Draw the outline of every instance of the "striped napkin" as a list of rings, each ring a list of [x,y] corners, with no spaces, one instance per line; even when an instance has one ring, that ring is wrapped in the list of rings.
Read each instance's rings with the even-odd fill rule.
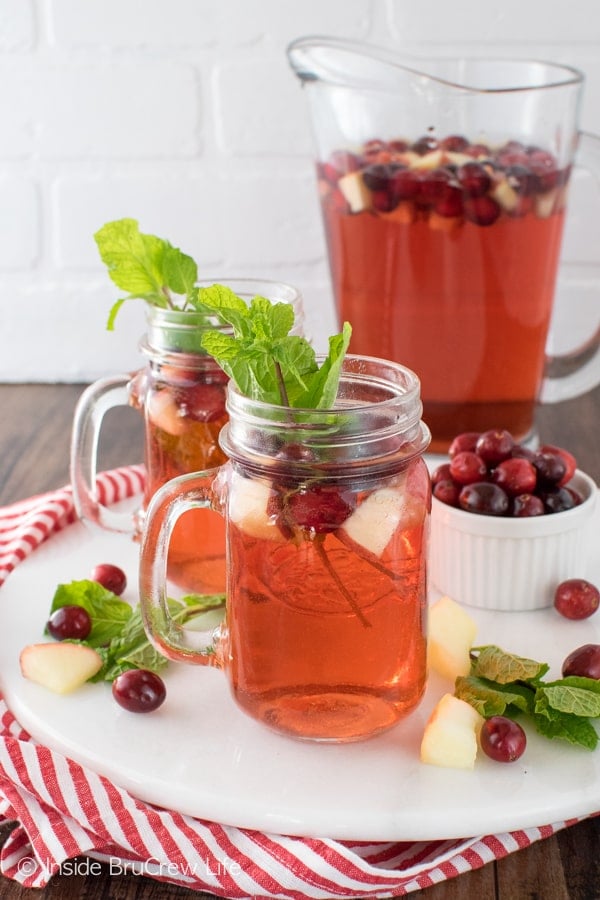
[[[105,864],[113,874],[132,872],[226,898],[301,900],[308,898],[385,898],[402,896],[474,869],[549,836],[578,819],[503,834],[424,842],[353,842],[280,836],[221,825],[141,802],[112,782],[33,740],[15,719],[0,695],[0,824],[16,823],[0,852],[0,873],[26,887],[44,887],[55,873],[69,873],[69,860],[82,855]],[[0,582],[41,543],[76,519],[69,487],[28,499],[0,510]],[[107,505],[137,494],[143,489],[144,467],[134,466],[101,473],[97,485],[100,502]]]

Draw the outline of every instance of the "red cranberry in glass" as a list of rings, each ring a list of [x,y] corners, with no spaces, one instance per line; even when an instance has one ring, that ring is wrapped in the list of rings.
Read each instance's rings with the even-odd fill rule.
[[[465,511],[484,515],[503,516],[507,514],[509,509],[509,498],[505,491],[493,483],[481,482],[467,485],[462,488],[459,497],[459,505]]]
[[[305,487],[288,495],[285,502],[285,515],[288,522],[318,533],[327,533],[338,529],[352,512],[354,503],[351,495],[344,496],[336,487],[315,485],[314,487]]]
[[[451,479],[441,480],[434,484],[433,489],[433,495],[441,502],[449,506],[458,507],[459,503],[459,498],[461,486]]]
[[[463,451],[452,457],[450,464],[450,469],[451,477],[461,485],[466,485],[482,481],[487,477],[487,468],[485,463],[480,456],[471,451]]]
[[[554,606],[559,613],[569,619],[578,620],[587,618],[595,613],[600,605],[600,591],[592,584],[584,579],[574,578],[560,583],[556,589],[554,597]]]
[[[400,139],[393,139],[388,142],[390,149],[398,153],[403,153],[408,150],[409,146],[408,140]]]
[[[513,457],[502,461],[494,468],[491,479],[511,496],[522,494],[531,494],[536,489],[537,473],[531,462],[523,458]]]
[[[514,517],[528,517],[544,515],[545,511],[544,504],[540,498],[533,494],[522,494],[513,498],[511,515]]]
[[[280,450],[276,454],[276,459],[287,460],[291,462],[311,462],[315,460],[315,454],[313,450],[305,445],[297,442],[290,442],[282,445]]]
[[[589,643],[581,646],[570,653],[565,659],[562,666],[562,673],[563,677],[573,676],[593,678],[600,681],[600,645]]]
[[[552,189],[557,186],[560,180],[561,174],[554,156],[548,152],[540,149],[535,148],[529,152],[529,163],[536,180],[539,191],[544,192]]]
[[[536,185],[536,181],[530,169],[522,165],[514,165],[507,167],[506,174],[509,185],[520,194],[523,196],[529,196],[534,192]]]
[[[431,135],[424,135],[414,142],[411,148],[412,150],[421,156],[438,149],[438,140]]]
[[[491,179],[485,167],[479,163],[473,162],[461,166],[458,172],[458,180],[464,192],[471,197],[480,197],[487,193],[491,185]]]
[[[225,386],[221,384],[206,383],[196,385],[183,391],[176,392],[176,400],[186,416],[195,421],[204,422],[211,422],[225,416]]]
[[[510,457],[512,449],[515,443],[514,439],[510,433],[504,429],[493,429],[482,433],[479,438],[476,445],[476,452],[489,466],[494,466]]]
[[[397,199],[390,190],[378,190],[371,193],[372,208],[380,212],[390,212],[399,204]]]
[[[468,139],[461,135],[451,135],[446,137],[441,141],[440,146],[441,149],[451,152],[463,153],[469,145]]]
[[[392,187],[395,197],[399,200],[405,200],[414,199],[419,192],[420,186],[420,176],[416,173],[412,172],[407,169],[400,169],[393,175]]]
[[[384,191],[388,190],[392,179],[393,171],[387,164],[372,164],[363,170],[362,175],[363,180],[368,189],[374,191]]]
[[[448,454],[450,458],[454,457],[457,453],[464,451],[470,451],[475,452],[475,448],[480,435],[480,432],[464,432],[457,435],[452,441],[449,447]]]
[[[92,623],[90,615],[83,607],[76,605],[65,605],[54,611],[47,623],[47,629],[50,635],[57,640],[84,640],[89,636],[92,627]]]
[[[455,218],[461,216],[463,211],[463,202],[461,193],[458,188],[450,188],[446,195],[435,203],[435,212],[442,217]]]
[[[480,732],[480,742],[483,752],[493,760],[504,763],[514,762],[522,756],[526,748],[527,742],[525,733],[519,724],[503,716],[493,716],[485,721]]]
[[[485,144],[479,143],[470,145],[464,150],[465,154],[477,159],[477,158],[488,157],[490,152],[488,147]]]
[[[91,572],[91,580],[95,581],[100,584],[106,589],[117,595],[121,595],[125,590],[127,583],[127,579],[123,570],[119,567],[115,565],[106,563],[97,565]]]
[[[452,174],[449,170],[442,168],[438,168],[426,174],[419,183],[419,200],[427,204],[432,204],[446,196],[451,188]]]
[[[489,196],[485,195],[486,196],[466,198],[464,207],[466,219],[480,226],[491,226],[498,218],[501,211],[499,204]]]

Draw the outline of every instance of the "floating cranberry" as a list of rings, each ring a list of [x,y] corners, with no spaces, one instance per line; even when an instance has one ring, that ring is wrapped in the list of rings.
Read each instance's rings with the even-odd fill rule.
[[[505,516],[509,509],[509,499],[507,494],[496,484],[485,482],[471,483],[462,488],[459,497],[459,506],[466,511],[485,515],[498,516]]]
[[[469,145],[468,139],[461,135],[450,135],[443,139],[440,144],[440,148],[446,151],[453,152],[463,153]]]
[[[424,135],[415,142],[413,144],[411,148],[413,151],[422,156],[437,149],[438,147],[438,140],[431,135]]]
[[[499,204],[486,194],[485,196],[469,198],[465,200],[465,215],[472,223],[482,226],[491,226],[498,218],[501,211]]]
[[[176,392],[176,401],[185,415],[195,421],[204,422],[211,422],[225,416],[226,393],[224,384],[202,383]]]
[[[378,190],[372,192],[371,198],[372,208],[380,212],[390,212],[397,206],[398,202],[397,198],[392,193],[390,190]]]
[[[378,163],[370,165],[363,170],[362,177],[365,184],[371,191],[385,191],[389,190],[394,172],[389,165]]]
[[[481,143],[470,145],[464,150],[465,154],[470,156],[476,159],[489,156],[489,149],[486,145]]]
[[[399,201],[402,200],[414,199],[419,192],[420,186],[420,179],[419,175],[406,169],[400,169],[395,172],[393,177],[392,188],[395,196]]]
[[[450,466],[451,477],[461,485],[466,485],[485,480],[487,473],[487,468],[485,463],[480,456],[471,451],[463,451],[458,453],[451,459]]]
[[[453,177],[452,173],[446,168],[437,168],[432,171],[422,178],[419,184],[419,191],[418,196],[421,201],[427,204],[432,204],[439,200],[443,199],[448,194],[451,189],[451,184]]]
[[[353,495],[343,494],[337,487],[316,485],[312,487],[305,487],[288,495],[285,501],[284,517],[290,525],[295,525],[319,533],[327,533],[338,529],[352,512],[354,504]]]
[[[463,211],[463,202],[461,193],[458,188],[450,188],[447,194],[435,203],[435,212],[444,217],[458,217],[462,215]]]
[[[491,178],[484,166],[476,162],[462,165],[458,172],[458,179],[464,192],[471,197],[480,197],[487,193],[491,185]]]
[[[522,165],[513,165],[506,168],[506,174],[509,185],[520,194],[523,196],[528,196],[534,192],[536,185],[536,181],[530,169]]]

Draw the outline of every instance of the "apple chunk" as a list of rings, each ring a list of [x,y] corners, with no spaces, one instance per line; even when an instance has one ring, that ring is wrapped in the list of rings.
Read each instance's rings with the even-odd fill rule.
[[[234,472],[230,484],[230,494],[229,515],[230,521],[251,537],[269,540],[282,540],[283,536],[276,522],[276,517],[269,512],[269,503],[272,493],[271,485],[267,482],[252,478],[247,478]]]
[[[103,664],[102,659],[96,651],[85,645],[66,642],[50,643],[29,644],[22,650],[20,656],[20,667],[24,677],[58,694],[66,694],[78,688],[99,671]]]
[[[442,767],[470,769],[474,767],[478,746],[477,737],[484,721],[483,717],[467,702],[447,693],[440,700],[434,709],[426,725],[422,739],[420,751],[420,758],[423,763]]]
[[[424,514],[422,504],[412,504],[403,492],[389,488],[382,488],[373,492],[357,507],[349,518],[345,521],[340,530],[346,534],[351,540],[376,556],[380,557],[401,522],[405,523],[407,527],[413,527],[421,522]]]
[[[442,676],[454,682],[457,677],[467,675],[470,670],[470,651],[474,641],[477,629],[476,623],[462,607],[448,596],[443,596],[429,609],[428,624],[428,666]]]

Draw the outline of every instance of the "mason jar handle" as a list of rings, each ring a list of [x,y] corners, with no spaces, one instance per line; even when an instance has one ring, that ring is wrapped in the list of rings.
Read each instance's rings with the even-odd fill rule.
[[[547,404],[570,399],[582,395],[600,384],[600,317],[595,331],[585,343],[566,354],[558,356],[548,356],[545,375],[540,394],[540,401]],[[577,164],[595,176],[600,184],[600,136],[583,132],[579,136],[579,142],[576,157]]]
[[[130,534],[135,532],[137,511],[120,512],[110,509],[99,502],[96,486],[98,449],[100,432],[104,416],[108,410],[120,406],[129,406],[128,387],[133,377],[129,374],[119,374],[101,379],[88,386],[80,397],[75,410],[71,441],[70,460],[70,477],[75,509],[78,517],[82,520],[91,522],[107,530]]]
[[[214,499],[213,486],[216,474],[221,470],[217,468],[175,477],[165,484],[152,496],[145,515],[145,523],[140,552],[139,579],[140,603],[144,626],[148,637],[159,653],[171,660],[199,665],[220,666],[217,631],[194,631],[186,629],[172,618],[169,608],[167,590],[167,557],[170,539],[177,520],[187,511],[197,509],[210,509],[223,514]]]

